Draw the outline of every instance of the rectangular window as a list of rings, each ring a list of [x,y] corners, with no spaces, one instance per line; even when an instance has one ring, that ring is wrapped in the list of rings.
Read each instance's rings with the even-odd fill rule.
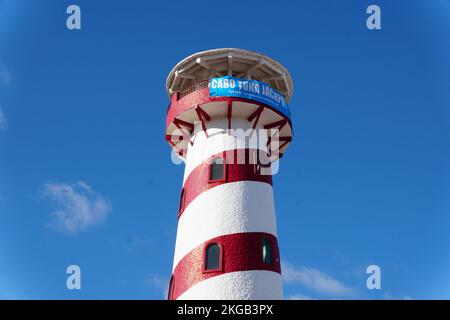
[[[272,247],[270,242],[265,236],[262,240],[262,252],[263,262],[266,264],[272,264]]]
[[[215,157],[210,160],[209,165],[209,182],[224,181],[225,179],[225,165],[223,157]]]
[[[250,156],[252,161],[254,170],[254,174],[260,174],[259,154],[259,149],[257,150],[252,152]]]
[[[169,300],[173,300],[173,293],[174,281],[174,277],[172,276],[170,280],[169,288],[168,292],[168,296],[167,299]]]
[[[179,208],[178,212],[179,212],[180,215],[183,210],[184,210],[185,196],[185,190],[183,187],[180,197]]]

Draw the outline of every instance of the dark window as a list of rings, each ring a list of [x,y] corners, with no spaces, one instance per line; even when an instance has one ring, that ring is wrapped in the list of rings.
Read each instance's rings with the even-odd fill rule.
[[[262,171],[264,175],[270,174],[270,172],[271,162],[269,158],[269,154],[265,152],[262,150],[258,150],[257,155],[256,164],[257,162],[256,170],[255,170],[257,174],[261,174]]]
[[[205,271],[212,270],[216,270],[220,269],[221,261],[221,249],[219,245],[220,244],[214,243],[208,245],[205,252]]]
[[[167,299],[169,300],[173,300],[173,293],[174,281],[174,277],[172,276],[170,280],[169,288],[168,292],[168,296]]]
[[[262,250],[263,262],[267,264],[272,264],[272,249],[270,241],[266,238],[263,238],[262,243]]]
[[[180,198],[179,209],[179,213],[181,213],[184,209],[185,195],[185,191],[183,188],[181,194]]]
[[[252,152],[252,161],[254,169],[254,173],[256,174],[260,174],[259,156],[259,150]]]
[[[209,182],[214,181],[223,180],[224,178],[224,161],[222,157],[217,157],[210,160]]]

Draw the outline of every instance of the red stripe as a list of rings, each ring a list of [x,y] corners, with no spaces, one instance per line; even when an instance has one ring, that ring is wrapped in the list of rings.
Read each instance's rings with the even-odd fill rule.
[[[292,128],[291,121],[284,114],[272,107],[265,104],[248,99],[233,97],[210,97],[209,88],[205,88],[197,90],[178,100],[176,94],[173,94],[171,98],[171,102],[168,109],[166,120],[166,128],[180,115],[189,109],[197,107],[209,102],[222,101],[232,102],[233,101],[239,101],[246,102],[261,106],[269,109],[283,117]]]
[[[173,287],[171,291],[171,299],[176,299],[182,294],[197,283],[210,278],[227,273],[240,271],[261,270],[272,271],[281,274],[280,259],[278,246],[276,237],[271,234],[259,232],[251,232],[249,233],[239,233],[220,236],[209,240],[194,249],[182,258],[173,271],[172,278]],[[204,272],[204,253],[206,246],[212,243],[218,243],[222,248],[222,271]],[[262,238],[267,238],[272,248],[272,264],[267,264],[263,262],[262,251]]]
[[[272,175],[262,175],[258,173],[255,163],[251,163],[250,158],[254,156],[259,149],[236,149],[222,152],[212,156],[199,165],[190,173],[183,186],[184,192],[184,204],[181,205],[178,215],[179,217],[193,200],[202,193],[214,187],[227,183],[241,181],[256,181],[268,183],[272,185]],[[217,181],[209,182],[209,163],[211,159],[221,155],[225,158],[226,165],[224,179]],[[236,162],[245,162],[244,164],[234,163]]]

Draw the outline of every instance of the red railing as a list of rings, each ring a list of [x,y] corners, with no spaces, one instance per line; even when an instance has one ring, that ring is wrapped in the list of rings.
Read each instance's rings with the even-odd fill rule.
[[[209,79],[204,79],[206,80],[201,80],[193,83],[181,91],[179,93],[179,99],[180,99],[193,92],[197,90],[207,88],[209,85]]]

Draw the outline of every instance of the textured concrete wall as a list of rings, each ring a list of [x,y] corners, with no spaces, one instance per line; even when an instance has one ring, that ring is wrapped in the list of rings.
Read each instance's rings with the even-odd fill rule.
[[[281,275],[275,272],[260,270],[255,270],[251,271],[244,271],[228,273],[207,279],[195,285],[177,299],[182,300],[193,299],[191,300],[209,299],[218,300],[222,299],[237,300],[260,300],[273,299],[278,300],[283,299]]]

